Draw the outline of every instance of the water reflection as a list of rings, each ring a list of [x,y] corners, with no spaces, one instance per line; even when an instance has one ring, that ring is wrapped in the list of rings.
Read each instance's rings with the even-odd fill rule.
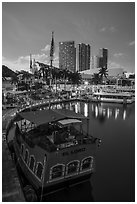
[[[126,110],[124,110],[123,115],[123,120],[127,119],[126,118]]]
[[[51,109],[67,109],[77,112],[75,113],[80,113],[84,115],[86,117],[90,117],[91,114],[96,120],[97,118],[100,122],[104,122],[107,118],[108,119],[112,118],[116,120],[120,118],[124,120],[126,120],[127,116],[128,118],[131,112],[132,106],[133,105],[125,106],[121,105],[123,104],[116,104],[98,103],[87,103],[75,102],[71,102],[69,103],[65,103],[55,104],[50,106]],[[49,107],[45,107],[42,109],[49,109]]]
[[[116,121],[119,117],[120,118],[124,120],[130,115],[130,109],[129,107],[118,104],[119,105],[113,104],[114,105],[106,104],[96,104],[98,103],[89,104],[85,103],[83,108],[82,105],[80,107],[80,103],[76,103],[76,104],[71,106],[73,106],[73,111],[78,112],[79,112],[83,113],[87,118],[89,115],[89,110],[90,108],[90,113],[94,118],[98,119],[103,122],[104,121],[107,119],[114,118]],[[78,106],[80,110],[81,111],[78,111]],[[82,107],[83,109],[82,111]]]
[[[130,115],[130,109],[129,107],[118,104],[112,104],[94,103],[89,103],[74,102],[70,102],[72,103],[60,104],[56,105],[57,110],[58,109],[62,108],[69,109],[76,112],[77,113],[82,113],[85,117],[89,117],[91,115],[95,118],[99,120],[100,122],[104,122],[107,119],[114,118],[116,121],[119,117],[120,118],[124,120]],[[127,110],[128,108],[128,112],[127,114]],[[55,108],[54,106],[53,108]],[[89,113],[90,111],[90,115]]]
[[[53,193],[46,196],[44,196],[43,201],[50,202],[90,202],[94,201],[92,193],[92,186],[90,181],[86,181],[86,182],[78,184],[74,186],[67,188],[64,189],[56,192],[57,193]]]
[[[88,130],[90,134],[94,133],[95,136],[100,137],[103,141],[102,145],[97,149],[96,156],[96,163],[97,165],[96,172],[93,176],[92,183],[88,182],[69,188],[57,192],[49,195],[45,197],[43,201],[59,202],[83,202],[88,202],[94,201],[99,202],[114,201],[118,202],[123,201],[128,202],[134,201],[134,180],[135,182],[134,174],[134,151],[134,142],[135,134],[134,136],[135,120],[135,104],[124,106],[122,104],[98,103],[70,102],[72,103],[65,103],[53,105],[51,108],[56,108],[60,109],[64,108],[69,109],[82,114],[89,117],[89,121],[93,123],[93,127],[89,126]],[[86,131],[87,126],[83,123],[84,127]],[[92,194],[94,189],[94,199]],[[118,189],[115,192],[114,189]]]
[[[87,117],[88,117],[88,104],[86,102],[84,105],[84,116]]]

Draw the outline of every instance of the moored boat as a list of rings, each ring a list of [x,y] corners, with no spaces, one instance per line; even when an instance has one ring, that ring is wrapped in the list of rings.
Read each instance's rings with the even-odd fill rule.
[[[116,103],[131,104],[133,101],[134,103],[134,98],[132,94],[131,93],[119,92],[115,93],[117,92],[97,92],[93,93],[92,99],[93,101],[106,102],[112,102]]]
[[[23,173],[30,183],[34,188],[38,192],[44,192],[44,189],[49,190],[60,187],[64,186],[66,184],[74,183],[88,179],[95,170],[95,154],[97,143],[101,141],[99,139],[89,135],[88,132],[83,129],[83,122],[86,121],[86,125],[88,130],[88,119],[81,114],[76,113],[67,109],[58,109],[54,110],[48,109],[50,110],[42,110],[22,112],[18,113],[10,123],[7,129],[6,135],[7,139],[13,146],[18,163]],[[12,138],[12,144],[11,143],[11,139],[8,138]]]

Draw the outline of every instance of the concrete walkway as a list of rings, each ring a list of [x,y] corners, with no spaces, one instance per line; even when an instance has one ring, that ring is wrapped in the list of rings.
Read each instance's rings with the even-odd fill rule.
[[[3,133],[2,144],[2,202],[25,202],[25,200],[20,184],[17,173],[14,161],[12,159],[8,148],[5,140],[5,136]]]

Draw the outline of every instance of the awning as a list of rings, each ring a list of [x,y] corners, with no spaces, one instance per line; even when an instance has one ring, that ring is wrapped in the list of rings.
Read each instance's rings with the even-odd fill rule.
[[[55,111],[57,113],[61,114],[61,115],[66,117],[69,118],[83,119],[87,119],[88,118],[83,115],[79,113],[77,113],[68,109],[54,109],[56,110],[52,110]]]
[[[45,124],[50,122],[54,122],[65,119],[82,119],[86,118],[87,120],[87,117],[84,117],[82,114],[76,113],[72,111],[64,109],[60,109],[56,110],[40,110],[36,111],[22,112],[17,115],[17,117],[21,117],[21,119],[25,119],[31,122],[36,124],[37,126],[40,125]]]
[[[61,120],[57,122],[62,125],[66,125],[76,123],[81,123],[82,121],[75,119],[63,119],[65,120]]]

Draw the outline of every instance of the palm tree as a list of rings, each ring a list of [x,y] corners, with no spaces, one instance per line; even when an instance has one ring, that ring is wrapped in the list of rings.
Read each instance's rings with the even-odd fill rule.
[[[105,77],[108,81],[107,75],[108,77],[108,73],[106,72],[108,72],[107,67],[101,67],[98,74],[99,74],[101,81],[102,83],[103,81],[103,77]]]
[[[74,72],[70,72],[69,79],[72,83],[74,85],[79,85],[81,82],[82,78],[80,74],[81,73],[76,72],[72,73]]]
[[[68,80],[69,76],[69,72],[66,68],[65,70],[61,64],[60,73],[60,79],[62,79],[64,84],[64,89],[66,89],[66,81]]]
[[[48,80],[50,69],[49,70],[49,65],[42,63],[37,61],[37,63],[38,63],[40,68],[39,71],[40,74],[43,79],[44,82],[45,80],[48,85]]]
[[[99,84],[101,80],[101,79],[99,75],[99,73],[94,73],[92,80],[95,85]]]

